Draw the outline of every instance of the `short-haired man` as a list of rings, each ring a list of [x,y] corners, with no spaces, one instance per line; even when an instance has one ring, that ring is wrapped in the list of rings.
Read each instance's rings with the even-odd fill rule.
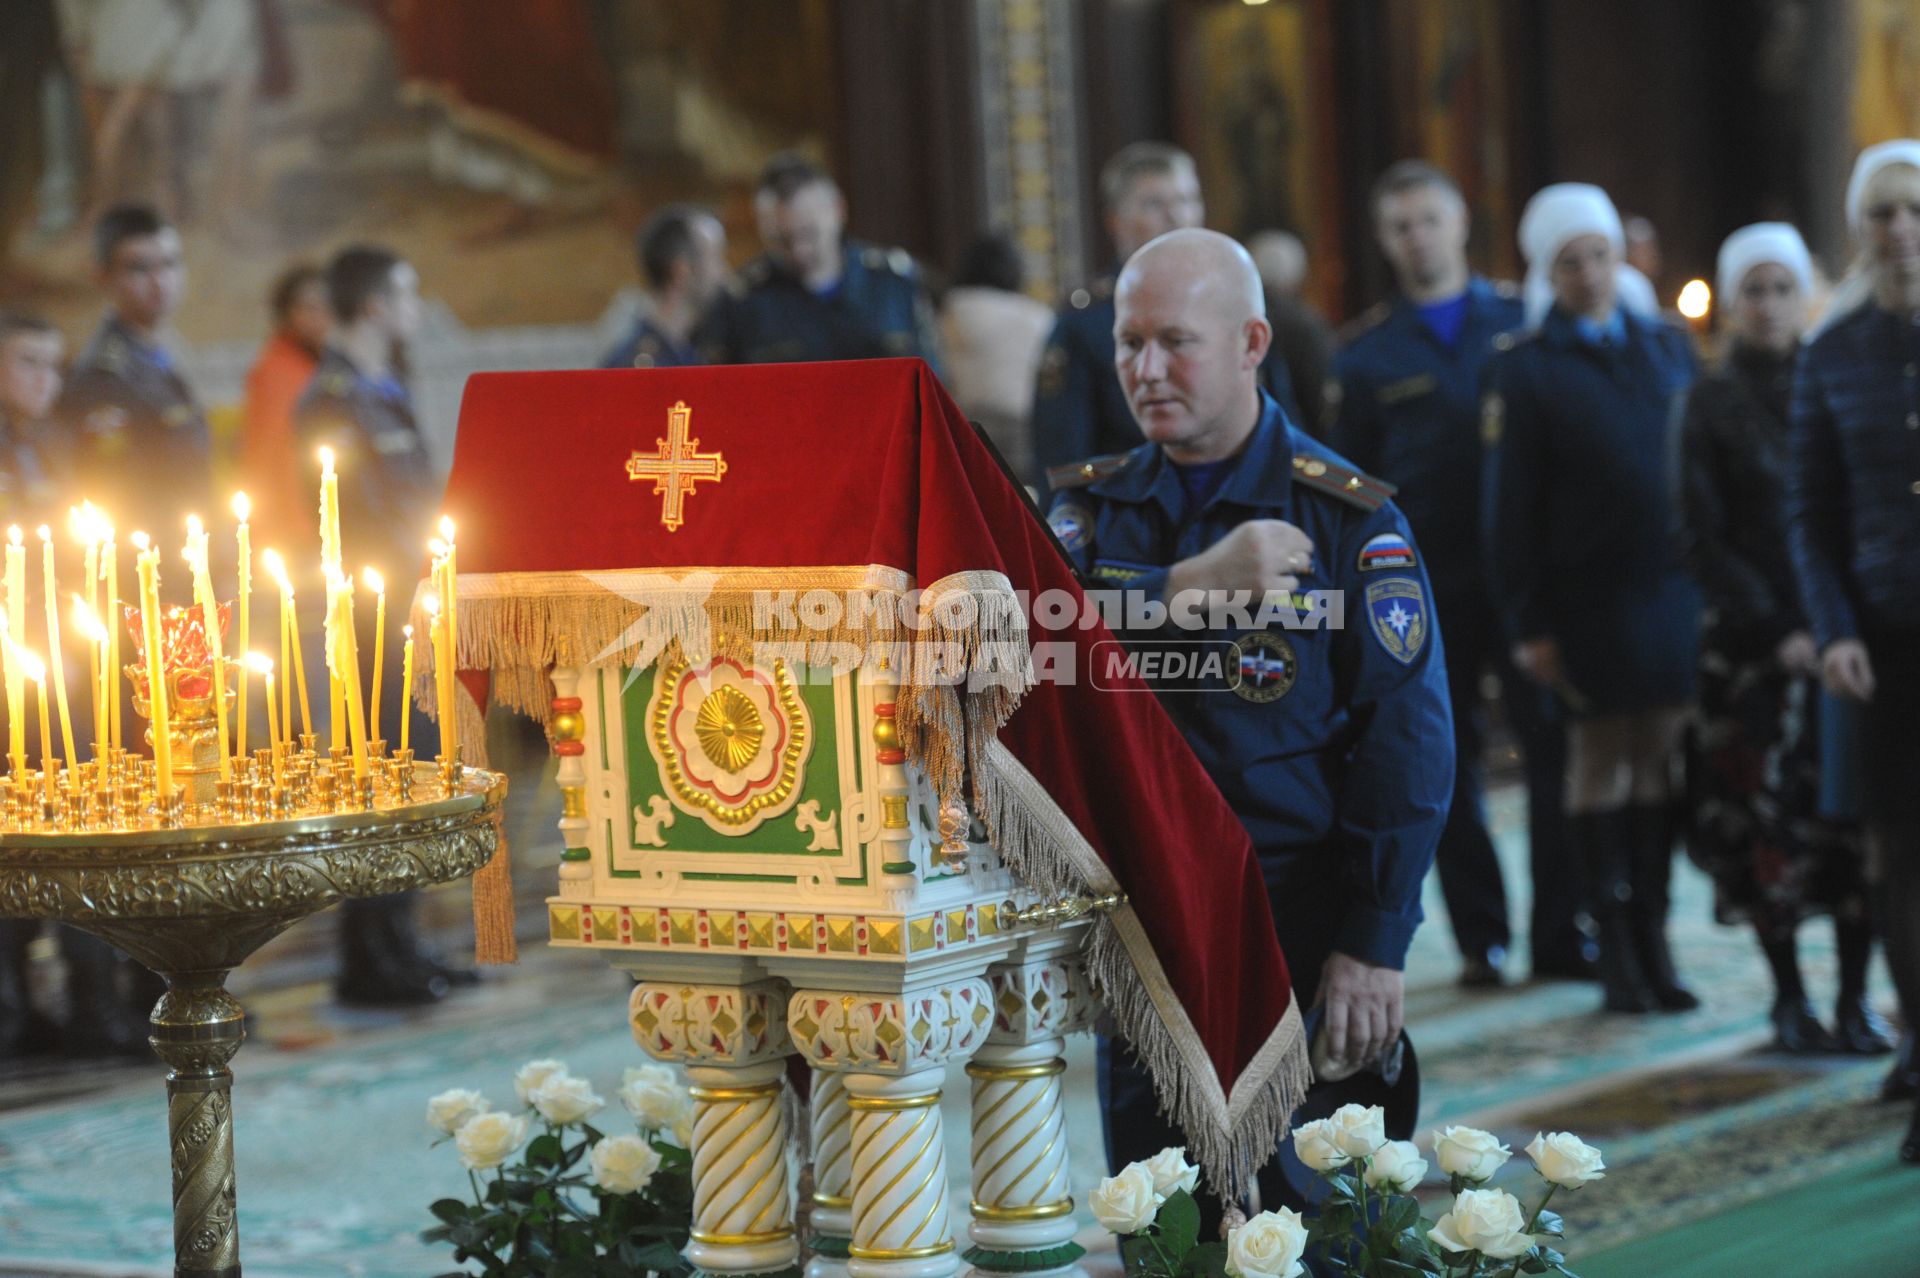
[[[726,277],[726,233],[713,211],[697,204],[677,203],[658,210],[645,223],[636,237],[636,258],[649,294],[649,309],[638,317],[631,333],[601,359],[602,368],[682,367],[702,362],[692,342],[693,328],[721,293]]]
[[[80,480],[125,531],[143,528],[157,537],[173,535],[184,512],[208,509],[213,495],[211,439],[205,414],[166,345],[166,333],[184,294],[186,275],[179,234],[151,206],[121,203],[106,210],[94,226],[96,280],[108,303],[108,313],[73,365],[58,411]]]
[[[1388,168],[1371,192],[1375,236],[1394,273],[1398,293],[1348,326],[1334,364],[1330,442],[1355,463],[1391,483],[1423,550],[1445,632],[1458,766],[1450,815],[1437,854],[1439,876],[1468,986],[1500,985],[1510,936],[1506,891],[1482,806],[1481,771],[1485,726],[1480,679],[1491,661],[1503,666],[1504,645],[1484,577],[1479,499],[1483,462],[1479,423],[1483,373],[1498,344],[1523,323],[1518,289],[1474,275],[1467,258],[1469,211],[1459,188],[1446,173],[1423,161],[1407,159]],[[1576,974],[1585,962],[1575,919],[1579,898],[1570,869],[1557,859],[1563,749],[1551,707],[1535,685],[1511,679],[1507,707],[1525,748],[1532,796],[1530,835],[1534,849],[1533,964],[1538,974]]]
[[[1032,429],[1036,464],[1042,470],[1088,457],[1123,452],[1139,444],[1142,436],[1114,372],[1114,277],[1108,274],[1072,291],[1060,308],[1037,373]],[[1118,264],[1126,262],[1139,247],[1167,231],[1202,226],[1205,212],[1197,171],[1190,155],[1169,143],[1135,142],[1115,154],[1102,169],[1099,184],[1106,225]],[[1262,367],[1262,382],[1288,412],[1297,415],[1285,363],[1278,352],[1271,349]]]
[[[1049,525],[1094,587],[1131,592],[1130,605],[1166,604],[1167,625],[1122,634],[1129,645],[1197,639],[1232,656],[1197,686],[1160,690],[1162,702],[1245,825],[1262,862],[1277,930],[1297,991],[1315,1003],[1331,1062],[1395,1075],[1402,1027],[1404,961],[1420,916],[1419,893],[1445,818],[1453,764],[1441,645],[1419,552],[1387,489],[1293,426],[1259,379],[1270,341],[1259,277],[1244,248],[1215,232],[1184,228],[1151,241],[1130,258],[1115,285],[1117,373],[1146,442],[1125,453],[1055,470]],[[1116,1167],[1182,1141],[1159,1117],[1147,1074],[1126,1053],[1107,1051],[1101,1078],[1110,1159]],[[1264,1202],[1292,1201],[1277,1162],[1259,1177]]]
[[[903,249],[867,245],[845,235],[846,202],[837,184],[823,169],[801,155],[785,153],[770,160],[759,179],[753,206],[764,253],[746,265],[716,302],[696,331],[695,346],[708,363],[804,362],[916,355],[938,366],[931,306],[912,256]]]
[[[342,535],[352,559],[345,569],[354,574],[368,561],[395,583],[413,581],[437,513],[442,486],[416,424],[411,397],[400,376],[398,356],[418,330],[422,312],[418,277],[412,266],[387,248],[359,244],[338,252],[324,274],[336,324],[326,351],[295,410],[297,428],[307,456],[322,445],[332,448],[345,481],[340,485]],[[444,996],[456,977],[420,945],[412,918],[415,893],[404,893],[370,899],[352,898],[341,906],[341,965],[335,991],[344,1002],[380,1005],[428,1004]],[[382,721],[369,725],[369,735],[395,740],[403,699],[389,698]],[[387,669],[398,669],[401,641],[396,627],[388,627]],[[359,640],[363,654],[372,651],[372,625],[362,624]],[[432,746],[415,738],[422,755]],[[372,612],[364,607],[356,614],[364,621]]]

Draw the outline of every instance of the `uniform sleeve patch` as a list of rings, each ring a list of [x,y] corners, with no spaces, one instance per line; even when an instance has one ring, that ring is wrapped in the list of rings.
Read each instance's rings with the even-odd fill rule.
[[[1365,572],[1392,569],[1405,570],[1415,568],[1418,562],[1413,546],[1406,538],[1397,533],[1382,533],[1371,538],[1362,546],[1357,559],[1358,571]]]
[[[1424,648],[1430,628],[1430,612],[1422,586],[1418,580],[1404,577],[1394,577],[1368,584],[1365,593],[1366,610],[1371,629],[1388,656],[1409,666]]]
[[[1081,504],[1069,501],[1058,504],[1050,512],[1047,519],[1048,525],[1064,549],[1073,552],[1084,547],[1090,542],[1092,522],[1091,513]]]

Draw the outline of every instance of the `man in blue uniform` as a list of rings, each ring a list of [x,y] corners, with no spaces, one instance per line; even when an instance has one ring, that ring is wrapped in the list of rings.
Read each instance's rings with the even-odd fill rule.
[[[1480,433],[1482,375],[1497,341],[1523,323],[1518,289],[1472,275],[1467,259],[1468,209],[1449,176],[1422,161],[1404,161],[1389,168],[1375,184],[1372,199],[1377,240],[1394,271],[1399,294],[1366,313],[1345,332],[1326,399],[1336,407],[1329,442],[1359,466],[1396,485],[1398,502],[1420,543],[1447,638],[1447,664],[1456,742],[1456,781],[1448,822],[1436,855],[1440,879],[1468,986],[1498,986],[1510,938],[1506,892],[1485,817],[1481,794],[1485,717],[1479,686],[1488,663],[1504,666],[1500,627],[1486,593],[1479,516],[1483,461]],[[1563,862],[1560,829],[1564,738],[1547,695],[1527,680],[1508,680],[1507,713],[1523,739],[1528,771],[1534,893],[1532,951],[1535,974],[1579,974],[1584,965],[1575,875]]]
[[[1248,830],[1261,858],[1279,936],[1298,992],[1317,1007],[1329,1062],[1354,1068],[1388,1061],[1402,1034],[1405,955],[1421,917],[1419,893],[1446,815],[1454,764],[1442,649],[1421,557],[1389,491],[1292,426],[1258,379],[1270,339],[1258,275],[1244,250],[1223,235],[1189,228],[1156,239],[1130,259],[1116,286],[1117,371],[1147,442],[1132,450],[1055,471],[1050,526],[1093,587],[1128,591],[1135,605],[1165,604],[1168,625],[1125,632],[1129,645],[1199,639],[1231,653],[1220,676],[1183,689],[1160,688],[1161,700]],[[1145,1072],[1125,1053],[1107,1052],[1101,1074],[1110,1156],[1116,1167],[1181,1141],[1158,1117]],[[1277,1161],[1260,1176],[1264,1201],[1285,1201],[1288,1193]]]
[[[879,248],[844,236],[846,200],[831,177],[805,157],[790,153],[774,157],[762,172],[755,198],[755,214],[765,253],[744,267],[699,325],[693,343],[707,363],[803,362],[917,355],[938,367],[932,312],[914,260],[905,250]]]
[[[1141,442],[1141,433],[1114,372],[1114,279],[1110,274],[1072,291],[1060,310],[1037,375],[1033,417],[1035,463],[1042,470],[1088,457],[1124,451]],[[1205,207],[1193,159],[1184,151],[1165,143],[1139,142],[1120,150],[1101,170],[1100,185],[1107,226],[1117,261],[1125,263],[1140,246],[1171,230],[1201,226]],[[1261,370],[1263,385],[1299,420],[1284,357],[1271,345]]]
[[[417,330],[422,312],[415,269],[387,249],[359,244],[339,251],[326,268],[328,292],[338,323],[315,374],[295,408],[296,427],[307,457],[323,446],[331,448],[345,481],[340,485],[341,525],[349,575],[368,562],[396,584],[416,580],[443,488],[417,427],[410,394],[398,374],[397,356]],[[443,997],[453,981],[468,976],[443,967],[418,941],[412,917],[413,892],[370,899],[350,899],[341,906],[341,965],[335,988],[342,1001],[379,1005],[427,1003]],[[390,697],[369,734],[391,741],[396,739],[402,700]],[[360,652],[370,654],[374,640],[371,608],[358,607]],[[386,669],[399,669],[401,637],[389,626]],[[425,758],[435,747],[415,736],[415,753]],[[307,658],[309,668],[322,669],[316,652]]]
[[[637,260],[649,293],[649,309],[636,320],[631,333],[601,359],[601,368],[684,367],[702,362],[691,341],[694,326],[716,299],[724,285],[726,270],[726,237],[724,227],[707,207],[682,203],[665,206],[650,217],[636,237]]]
[[[57,413],[77,475],[90,496],[108,511],[118,528],[171,537],[184,511],[213,509],[211,440],[204,411],[164,343],[164,334],[182,299],[186,280],[179,236],[150,206],[124,203],[107,209],[93,229],[97,280],[108,301],[108,313],[71,370]]]

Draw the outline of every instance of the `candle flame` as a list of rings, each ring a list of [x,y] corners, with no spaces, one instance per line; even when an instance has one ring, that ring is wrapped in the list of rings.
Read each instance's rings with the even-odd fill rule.
[[[332,448],[322,445],[318,450],[318,456],[321,463],[324,476],[332,476],[334,472],[334,454]]]
[[[38,536],[42,542],[50,542],[52,537],[52,532],[50,526],[46,524],[43,524],[38,527],[37,532]]]
[[[92,642],[103,643],[109,638],[108,633],[94,609],[88,606],[85,600],[76,593],[71,595],[73,601],[72,616],[76,629],[83,637]]]
[[[385,593],[385,586],[383,576],[373,567],[368,567],[363,570],[362,579],[368,589],[377,595]]]
[[[263,566],[282,591],[290,596],[294,593],[283,557],[275,549],[269,548],[263,551],[261,557]]]
[[[237,520],[243,524],[249,521],[252,508],[250,499],[245,491],[236,492],[231,502],[231,508]]]
[[[246,665],[253,671],[258,674],[270,676],[273,672],[274,664],[273,660],[262,653],[254,652],[248,652],[245,658]]]
[[[1703,279],[1696,278],[1687,282],[1680,292],[1676,305],[1683,316],[1690,320],[1697,320],[1705,318],[1711,310],[1712,295],[1710,285]]]
[[[430,593],[423,596],[421,604],[430,617],[438,618],[441,610],[441,602],[437,593]]]
[[[22,531],[18,525],[13,525],[8,528],[7,536],[11,544],[17,547],[23,545],[23,536]]]
[[[455,525],[449,516],[443,515],[440,520],[438,525],[442,538],[450,545],[455,541]]]
[[[444,559],[449,552],[450,548],[446,542],[438,538],[433,538],[428,543],[429,552],[436,558]]]
[[[196,538],[202,535],[205,526],[196,514],[189,514],[186,518],[186,526],[190,538]]]
[[[130,541],[140,552],[148,552],[151,548],[151,539],[144,531],[136,531],[131,534]]]
[[[30,650],[9,642],[7,649],[12,662],[16,665],[27,680],[37,684],[44,682],[46,672],[44,664],[38,656]]]
[[[413,628],[411,624],[407,624],[402,627],[403,638],[411,640],[413,636]]]

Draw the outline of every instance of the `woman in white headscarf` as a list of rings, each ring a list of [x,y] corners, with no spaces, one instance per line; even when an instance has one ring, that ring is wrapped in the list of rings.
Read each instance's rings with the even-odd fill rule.
[[[1861,790],[1877,921],[1907,1026],[1902,1052],[1884,1088],[1889,1098],[1920,1093],[1913,1029],[1920,1014],[1920,141],[1904,139],[1869,147],[1857,160],[1847,191],[1847,216],[1863,253],[1804,352],[1794,381],[1787,508],[1795,567],[1828,689],[1864,705]],[[1901,1154],[1920,1163],[1920,1110]]]
[[[1716,294],[1729,345],[1719,366],[1693,386],[1681,432],[1682,547],[1706,602],[1699,673],[1701,715],[1688,774],[1689,851],[1716,881],[1715,913],[1720,922],[1752,924],[1772,974],[1776,992],[1771,1014],[1777,1048],[1791,1052],[1892,1050],[1890,1031],[1867,1002],[1866,981],[1872,936],[1859,836],[1852,825],[1821,818],[1821,703],[1818,653],[1799,600],[1788,544],[1785,503],[1788,416],[1795,360],[1809,314],[1814,281],[1811,257],[1797,229],[1784,223],[1756,223],[1732,233],[1719,251]],[[1841,988],[1831,1034],[1815,1014],[1802,981],[1795,934],[1801,920],[1819,912],[1833,916]]]
[[[1698,597],[1675,551],[1667,462],[1674,402],[1694,380],[1696,367],[1688,336],[1627,301],[1651,297],[1624,265],[1620,218],[1603,191],[1583,184],[1558,184],[1534,196],[1520,223],[1536,326],[1493,360],[1484,431],[1488,444],[1487,537],[1491,581],[1521,673],[1556,692],[1568,710],[1568,830],[1587,871],[1589,904],[1598,925],[1606,1008],[1615,1011],[1685,1010],[1699,1005],[1675,973],[1665,931],[1674,829],[1669,773],[1692,693]]]

